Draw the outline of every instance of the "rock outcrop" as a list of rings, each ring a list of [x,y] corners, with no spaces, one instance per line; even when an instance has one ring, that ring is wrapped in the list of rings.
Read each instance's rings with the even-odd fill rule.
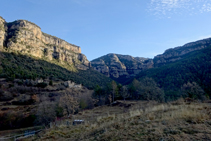
[[[6,24],[5,20],[1,17],[0,18],[0,48],[2,51],[4,44],[4,42],[6,38],[6,34],[7,35],[5,31],[7,30],[6,25]]]
[[[154,59],[150,59],[141,57],[133,57],[128,55],[110,54],[103,56],[92,61],[91,62],[94,69],[107,76],[113,78],[117,78],[117,81],[120,80],[122,81],[126,79],[134,76],[144,70],[165,65],[165,64],[177,61],[181,59],[187,54],[192,52],[198,50],[211,46],[211,38],[207,38],[209,39],[205,39],[190,43],[184,45],[179,47],[173,48],[166,50],[163,54],[155,56]]]
[[[81,48],[78,46],[69,43],[61,39],[54,36],[52,36],[42,32],[40,27],[33,23],[25,20],[18,20],[10,23],[6,23],[4,19],[0,17],[0,45],[1,51],[16,52],[23,54],[30,55],[39,58],[43,58],[51,61],[56,60],[60,63],[63,64],[73,65],[80,69],[86,70],[87,69],[91,66],[90,62],[87,60],[86,56],[81,53]]]
[[[158,67],[167,64],[165,63],[169,63],[174,62],[183,58],[183,56],[191,52],[205,48],[211,45],[211,38],[207,38],[207,39],[200,40],[195,42],[188,43],[183,46],[172,48],[169,49],[164,52],[163,54],[155,56],[153,60],[154,62],[154,67]]]
[[[119,78],[123,77],[125,78],[129,78],[136,75],[141,72],[141,71],[152,67],[153,65],[152,59],[138,57],[134,57],[127,55],[112,54],[108,54],[104,56],[103,56],[92,61],[91,62],[93,68],[94,66],[94,69],[105,75],[109,77],[115,78]]]

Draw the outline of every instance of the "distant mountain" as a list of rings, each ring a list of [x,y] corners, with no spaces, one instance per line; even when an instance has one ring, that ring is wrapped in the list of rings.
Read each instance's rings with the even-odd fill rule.
[[[203,88],[207,95],[211,96],[211,46],[203,45],[205,47],[185,54],[181,56],[176,56],[178,57],[177,61],[174,61],[168,62],[170,60],[166,58],[165,59],[161,58],[167,63],[158,63],[154,65],[159,65],[159,67],[157,67],[143,71],[140,73],[135,77],[134,78],[129,80],[126,84],[130,84],[133,80],[135,78],[138,80],[141,80],[146,77],[152,78],[156,81],[159,86],[165,90],[166,98],[166,100],[172,100],[176,99],[181,96],[180,89],[182,85],[188,82],[196,82],[199,86]],[[197,45],[201,46],[201,43]],[[180,48],[175,48],[178,49],[182,49]]]
[[[171,48],[165,51],[163,54],[155,56],[153,60],[154,64],[154,67],[158,67],[166,64],[180,60],[184,58],[186,54],[190,53],[194,51],[200,50],[210,46],[211,44],[211,38],[207,38],[207,39],[200,40],[195,42],[188,43],[184,45],[179,47]]]
[[[93,60],[91,61],[92,67],[99,72],[107,76],[108,77],[110,77],[119,82],[123,81],[126,79],[133,77],[139,73],[143,70],[151,68],[153,67],[152,59],[139,57],[133,57],[128,55],[124,55],[116,54],[111,53]]]
[[[138,74],[144,71],[152,68],[156,68],[169,64],[176,62],[185,58],[189,53],[204,49],[205,48],[209,47],[211,44],[211,38],[207,38],[209,39],[205,39],[194,42],[189,43],[179,47],[173,48],[166,50],[163,54],[155,56],[153,59],[146,58],[140,57],[133,57],[128,55],[112,54],[108,54],[104,56],[98,58],[91,61],[91,63],[95,70],[113,79],[119,81],[117,82],[123,83],[129,79],[133,78],[134,77]]]

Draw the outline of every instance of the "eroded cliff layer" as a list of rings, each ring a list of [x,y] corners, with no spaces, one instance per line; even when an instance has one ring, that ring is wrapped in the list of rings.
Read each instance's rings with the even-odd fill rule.
[[[40,27],[33,23],[25,20],[18,20],[10,23],[6,23],[4,19],[0,16],[0,47],[2,51],[14,52],[18,52],[22,54],[25,54],[40,58],[43,58],[52,61],[52,60],[56,60],[63,64],[73,65],[80,69],[86,70],[90,67],[90,63],[87,59],[86,56],[81,53],[81,48],[78,46],[69,43],[61,39],[54,36],[52,36],[42,32]]]
[[[173,48],[166,50],[163,54],[155,56],[154,59],[151,59],[139,57],[133,57],[128,55],[110,54],[100,57],[92,61],[91,62],[94,69],[107,76],[108,77],[116,78],[121,79],[121,82],[127,79],[124,78],[129,78],[135,76],[144,70],[156,67],[159,67],[182,59],[191,52],[205,48],[211,46],[211,38],[206,38],[208,39],[205,39],[194,42],[189,43],[179,47]]]
[[[96,59],[92,61],[91,62],[94,69],[100,72],[109,77],[118,78],[122,77],[129,78],[136,75],[141,72],[141,71],[152,67],[153,65],[152,59],[137,57],[133,57],[128,55],[124,55],[114,54],[111,53]]]
[[[1,17],[0,18],[0,49],[3,49],[5,38],[6,40],[6,34],[7,36],[6,31],[7,29],[5,20]]]
[[[174,62],[178,60],[181,60],[184,56],[185,55],[189,53],[194,51],[203,49],[207,47],[211,46],[211,38],[206,38],[208,39],[205,39],[189,43],[185,44],[185,45],[173,48],[167,49],[163,54],[155,56],[153,60],[154,62],[154,67],[158,67],[164,65],[168,63]]]

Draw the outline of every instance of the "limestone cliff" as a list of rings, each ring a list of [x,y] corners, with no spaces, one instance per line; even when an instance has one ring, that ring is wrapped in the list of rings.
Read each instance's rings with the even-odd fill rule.
[[[163,54],[155,56],[154,59],[150,59],[141,57],[133,57],[128,55],[110,54],[103,56],[92,61],[91,62],[94,69],[107,76],[108,77],[117,78],[117,81],[121,79],[121,81],[127,80],[124,78],[129,78],[134,76],[144,70],[156,67],[159,67],[168,63],[174,62],[179,60],[181,59],[187,54],[191,52],[205,48],[209,46],[211,46],[211,38],[207,38],[209,39],[205,39],[190,43],[184,45],[184,46],[173,48],[166,50]]]
[[[29,55],[51,61],[55,61],[55,60],[64,65],[73,65],[80,69],[86,70],[90,67],[90,63],[87,59],[85,55],[81,54],[81,48],[78,46],[69,43],[61,39],[54,36],[52,36],[42,32],[40,27],[33,23],[25,20],[18,20],[10,23],[6,23],[4,19],[0,17],[0,43],[1,51],[15,52],[23,54]]]
[[[114,54],[111,53],[96,59],[92,61],[91,62],[94,69],[100,72],[109,77],[116,78],[122,78],[120,77],[129,78],[133,76],[134,76],[143,70],[147,69],[152,67],[153,65],[152,59],[137,57],[133,57],[128,55],[124,55]]]
[[[6,31],[7,29],[5,20],[1,17],[0,18],[0,49],[3,49],[5,38],[6,40],[6,34],[7,36]]]
[[[207,38],[207,39],[200,40],[195,42],[188,43],[183,46],[172,48],[169,49],[164,52],[163,54],[155,56],[153,60],[154,62],[154,66],[157,67],[164,65],[167,63],[169,63],[174,62],[183,58],[183,56],[191,52],[205,48],[211,45],[211,38]]]

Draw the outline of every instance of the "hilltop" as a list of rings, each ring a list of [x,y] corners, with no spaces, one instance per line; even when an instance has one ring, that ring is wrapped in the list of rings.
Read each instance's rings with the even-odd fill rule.
[[[133,57],[129,55],[123,55],[110,53],[104,56],[98,58],[91,61],[92,67],[99,72],[121,83],[122,82],[125,80],[135,76],[141,72],[142,71],[153,67],[152,59],[140,57]]]

